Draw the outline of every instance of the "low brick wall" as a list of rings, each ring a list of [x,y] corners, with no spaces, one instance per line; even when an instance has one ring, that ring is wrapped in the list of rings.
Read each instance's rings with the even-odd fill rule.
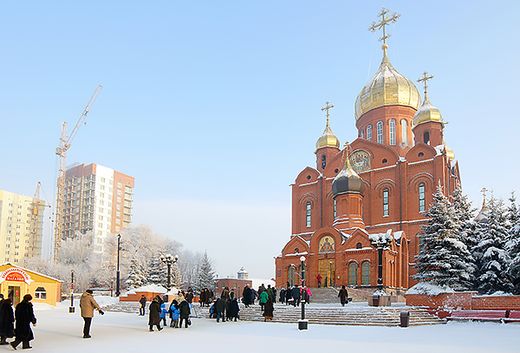
[[[436,295],[412,294],[406,294],[405,296],[407,305],[412,306],[423,306],[431,309],[448,308],[452,309],[477,310],[520,310],[520,296],[509,296],[505,295],[489,296],[478,296],[476,292],[457,292],[455,293],[444,293]]]
[[[162,297],[165,294],[161,293],[143,292],[138,292],[134,294],[129,294],[125,296],[121,296],[118,301],[125,302],[138,302],[143,294],[148,302],[150,302],[158,295]]]

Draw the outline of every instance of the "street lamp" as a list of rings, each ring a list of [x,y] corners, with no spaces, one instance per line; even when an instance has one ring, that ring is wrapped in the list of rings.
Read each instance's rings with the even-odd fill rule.
[[[308,328],[308,322],[305,318],[305,300],[306,296],[305,289],[305,260],[306,260],[304,256],[300,256],[301,266],[301,283],[302,291],[301,296],[303,297],[301,303],[301,318],[298,322],[298,329],[301,330],[307,330]]]
[[[70,287],[71,293],[71,297],[70,299],[71,301],[69,309],[69,313],[73,313],[75,312],[74,301],[74,272],[75,271],[71,270],[71,282]]]
[[[165,255],[161,255],[160,260],[167,265],[167,272],[168,270],[167,279],[167,290],[170,291],[171,287],[171,266],[177,262],[178,261],[178,257],[177,255],[173,256],[171,254],[167,254]]]
[[[378,270],[377,291],[373,295],[373,306],[381,306],[381,297],[385,296],[386,294],[383,287],[383,252],[390,244],[391,240],[389,231],[386,233],[374,234],[370,235],[370,239],[371,243],[378,251]]]
[[[116,289],[115,294],[118,298],[120,294],[120,252],[121,248],[120,244],[121,238],[121,234],[118,234],[117,237],[117,259],[116,278]]]

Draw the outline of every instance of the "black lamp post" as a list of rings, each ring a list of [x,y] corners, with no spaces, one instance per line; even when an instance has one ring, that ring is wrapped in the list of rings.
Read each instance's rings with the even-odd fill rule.
[[[391,240],[390,235],[387,231],[387,233],[378,234],[371,236],[371,242],[374,247],[378,250],[378,270],[377,291],[373,295],[373,306],[381,306],[381,297],[385,295],[385,292],[383,286],[383,252],[389,245]]]
[[[71,300],[69,309],[69,313],[73,313],[75,312],[74,301],[74,272],[75,271],[71,270],[71,282],[70,286],[71,292],[70,300]]]
[[[302,289],[301,296],[301,318],[298,322],[298,329],[301,330],[307,330],[308,328],[308,322],[305,318],[305,301],[306,297],[305,288],[305,257],[301,255],[300,259],[301,263],[301,291]]]
[[[167,265],[167,290],[170,291],[171,287],[171,266],[177,262],[178,261],[178,257],[177,255],[173,256],[171,254],[167,254],[165,255],[161,255],[160,260]]]
[[[118,298],[120,294],[120,252],[121,248],[120,244],[121,238],[121,234],[118,234],[117,237],[117,258],[116,277],[116,289],[115,294]]]

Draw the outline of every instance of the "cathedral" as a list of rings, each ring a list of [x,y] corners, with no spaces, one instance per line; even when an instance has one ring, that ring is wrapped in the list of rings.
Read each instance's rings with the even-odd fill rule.
[[[397,19],[398,15],[387,17],[388,11],[382,10],[381,21],[372,25],[372,30],[382,30],[382,59],[378,69],[372,78],[361,90],[355,101],[355,123],[358,133],[355,140],[342,146],[330,125],[330,110],[334,106],[328,102],[322,109],[326,115],[325,130],[316,143],[314,167],[307,167],[300,171],[292,185],[292,235],[276,259],[276,286],[281,287],[300,283],[302,260],[305,271],[305,284],[310,287],[332,287],[344,285],[355,288],[376,288],[378,284],[378,251],[375,245],[375,239],[386,239],[382,256],[382,287],[399,292],[413,286],[414,263],[420,247],[418,235],[427,221],[426,214],[436,188],[440,186],[446,195],[451,195],[460,181],[459,167],[452,150],[447,146],[443,136],[445,124],[439,109],[431,104],[428,94],[428,80],[433,77],[425,72],[418,81],[424,85],[424,94],[422,98],[414,82],[397,71],[391,63],[388,54],[386,26]]]

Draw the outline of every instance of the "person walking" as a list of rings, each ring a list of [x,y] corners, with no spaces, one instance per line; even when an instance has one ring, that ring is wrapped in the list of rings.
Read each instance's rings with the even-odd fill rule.
[[[167,325],[167,321],[166,316],[168,314],[168,310],[166,307],[167,304],[166,303],[163,298],[160,297],[158,298],[159,302],[161,311],[160,314],[160,319],[161,319],[163,323],[163,327],[165,327]]]
[[[290,305],[291,304],[293,300],[292,293],[292,288],[289,286],[288,286],[285,293],[286,297],[286,299],[285,301],[286,305]]]
[[[293,303],[294,308],[295,307],[300,305],[301,297],[300,289],[297,284],[292,289],[291,291]]]
[[[145,316],[145,309],[147,301],[145,296],[143,295],[141,295],[141,299],[140,297],[139,302],[140,306],[139,311],[139,315],[141,316]]]
[[[286,290],[282,287],[279,292],[279,300],[281,304],[284,304],[285,302],[286,294]]]
[[[183,327],[182,326],[184,320],[185,326],[186,329],[190,325],[190,321],[189,317],[191,312],[190,308],[190,304],[185,300],[184,300],[179,304],[180,318],[180,323],[179,327]]]
[[[82,295],[80,299],[80,303],[81,315],[84,320],[83,338],[91,338],[90,334],[90,330],[92,319],[94,315],[94,309],[98,310],[101,315],[105,315],[103,311],[93,297],[93,290],[87,289]]]
[[[220,318],[222,318],[222,321],[225,322],[224,312],[225,310],[225,300],[221,298],[217,298],[216,302],[215,302],[214,306],[216,317],[217,324],[219,321],[220,323]]]
[[[171,304],[169,309],[171,321],[170,323],[170,327],[177,328],[178,328],[178,326],[180,314],[179,306],[177,300],[174,299]]]
[[[11,338],[14,337],[14,314],[12,306],[12,302],[10,298],[4,300],[2,295],[2,299],[0,301],[0,345],[8,345],[7,338]]]
[[[162,330],[161,324],[160,326],[161,319],[160,314],[161,316],[161,309],[159,301],[159,297],[158,296],[154,298],[149,306],[149,330],[150,332],[154,331],[153,326],[157,327],[158,331]]]
[[[274,307],[273,302],[269,296],[268,299],[266,303],[265,302],[265,307],[262,315],[264,316],[264,321],[270,321],[273,319],[274,311]]]
[[[251,303],[251,288],[246,284],[244,287],[242,294],[242,301],[246,308],[248,308]]]
[[[199,298],[199,303],[200,307],[204,307],[206,302],[207,295],[206,288],[203,288],[200,293]]]
[[[31,294],[26,294],[21,302],[16,306],[15,313],[15,320],[16,324],[15,329],[15,340],[9,344],[16,350],[18,345],[22,343],[22,349],[28,349],[32,348],[29,343],[30,341],[34,339],[34,335],[31,328],[31,324],[36,325],[37,320],[34,315],[33,306],[31,302],[32,298]]]
[[[261,309],[262,313],[265,309],[265,305],[270,298],[271,298],[266,290],[263,290],[260,295],[259,302]]]
[[[239,313],[240,309],[239,306],[238,301],[234,295],[233,291],[231,294],[232,294],[229,302],[228,313],[228,319],[232,322],[234,319],[235,323],[239,317]]]
[[[318,274],[316,278],[317,279],[318,287],[319,288],[321,288],[322,281],[322,277],[321,274]]]
[[[342,306],[346,306],[345,305],[348,301],[348,292],[345,286],[346,285],[342,285],[341,289],[340,289],[338,294],[338,298],[340,298],[340,302]]]

